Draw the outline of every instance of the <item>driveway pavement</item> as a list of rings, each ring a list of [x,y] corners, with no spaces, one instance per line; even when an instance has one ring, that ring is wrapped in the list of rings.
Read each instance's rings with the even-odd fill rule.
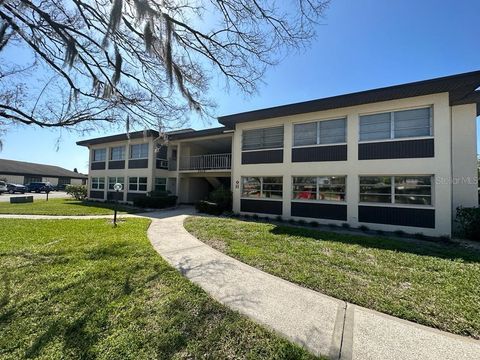
[[[34,196],[34,199],[46,199],[46,194],[44,193],[28,193],[28,192],[24,194],[17,193],[13,194],[3,193],[0,196],[0,202],[9,202],[11,197],[25,196],[26,195],[30,196]],[[69,198],[70,196],[65,193],[66,192],[60,191],[54,191],[49,193],[49,199],[58,198]]]

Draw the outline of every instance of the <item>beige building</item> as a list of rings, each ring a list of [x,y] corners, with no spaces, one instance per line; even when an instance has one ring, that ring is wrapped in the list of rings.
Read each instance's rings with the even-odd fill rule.
[[[193,203],[206,197],[211,190],[222,185],[232,188],[234,212],[254,213],[264,216],[301,219],[323,223],[349,224],[353,227],[364,226],[374,229],[389,231],[402,230],[406,232],[436,236],[451,235],[457,206],[478,206],[477,180],[476,118],[479,113],[480,93],[480,71],[464,74],[355,93],[226,116],[218,118],[223,127],[198,131],[186,130],[167,134],[168,141],[159,138],[157,131],[147,131],[106,137],[77,142],[90,148],[89,197],[101,199],[113,198],[112,188],[115,182],[123,182],[126,190],[119,195],[121,200],[130,201],[153,190],[168,190],[178,195],[180,203]]]

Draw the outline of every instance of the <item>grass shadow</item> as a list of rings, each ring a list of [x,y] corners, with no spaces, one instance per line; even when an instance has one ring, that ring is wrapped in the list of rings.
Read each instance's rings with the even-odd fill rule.
[[[476,263],[480,262],[480,251],[476,250],[462,248],[453,243],[435,243],[430,241],[426,241],[410,239],[394,239],[386,237],[376,236],[349,235],[310,229],[293,227],[280,225],[277,225],[269,232],[275,235],[304,237],[316,241],[328,241],[337,242],[350,245],[357,245],[362,247],[408,253],[421,256],[435,257],[450,260],[462,260],[466,262]]]

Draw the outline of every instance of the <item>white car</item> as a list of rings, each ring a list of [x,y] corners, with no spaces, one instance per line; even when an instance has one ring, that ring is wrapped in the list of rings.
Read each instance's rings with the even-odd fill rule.
[[[5,193],[3,192],[7,192],[7,186],[5,182],[4,181],[0,181],[0,194]]]

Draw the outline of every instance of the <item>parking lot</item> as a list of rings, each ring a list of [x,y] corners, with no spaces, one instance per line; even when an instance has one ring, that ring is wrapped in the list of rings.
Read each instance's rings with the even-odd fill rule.
[[[46,199],[46,194],[44,193],[30,193],[26,192],[28,193],[22,194],[19,193],[13,194],[4,193],[0,195],[0,202],[3,201],[9,202],[11,197],[26,196],[33,196],[35,201],[35,199]],[[49,199],[56,198],[67,198],[70,196],[65,193],[66,192],[60,191],[54,191],[49,193]]]

